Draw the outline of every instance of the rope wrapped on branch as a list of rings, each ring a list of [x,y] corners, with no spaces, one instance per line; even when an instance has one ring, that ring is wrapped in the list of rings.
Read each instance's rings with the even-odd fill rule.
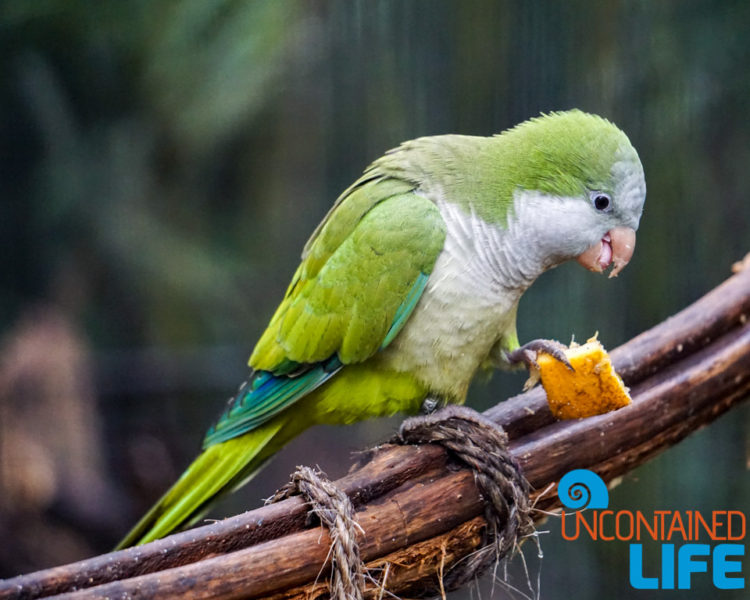
[[[413,444],[438,444],[453,454],[464,464],[473,470],[478,488],[486,502],[485,517],[488,526],[485,532],[486,539],[481,548],[461,563],[461,569],[453,569],[439,584],[445,590],[456,589],[479,576],[494,563],[506,557],[518,546],[519,540],[535,532],[531,515],[530,486],[519,465],[508,450],[508,436],[500,426],[470,409],[460,406],[449,406],[426,417],[412,417],[402,424],[397,441]]]
[[[564,473],[575,468],[591,468],[607,481],[626,473],[742,402],[750,391],[750,268],[743,269],[692,305],[610,353],[614,364],[630,389],[634,404],[614,412],[578,421],[556,422],[547,408],[543,391],[538,389],[493,406],[483,416],[504,428],[509,439],[508,449],[534,490],[548,490]],[[302,498],[293,497],[210,525],[186,531],[146,545],[0,582],[0,599],[40,598],[60,594],[76,599],[127,596],[168,598],[189,595],[196,598],[317,598],[331,595],[325,578],[330,569],[331,539],[326,529],[308,525],[308,506]],[[360,554],[371,576],[365,581],[364,598],[378,598],[385,592],[414,596],[435,588],[438,577],[483,546],[488,525],[485,516],[485,499],[469,469],[449,467],[449,452],[433,443],[416,446],[387,444],[370,453],[370,460],[335,483],[356,510],[354,518],[366,534],[357,533]],[[540,510],[554,507],[556,495],[532,493],[531,500]]]
[[[277,502],[300,493],[312,507],[312,511],[328,530],[332,541],[331,549],[332,573],[330,588],[331,597],[337,600],[361,600],[364,586],[364,566],[360,557],[359,547],[356,541],[357,525],[354,519],[354,509],[349,498],[319,471],[302,465],[292,476],[290,483],[283,487],[267,500],[266,504]]]

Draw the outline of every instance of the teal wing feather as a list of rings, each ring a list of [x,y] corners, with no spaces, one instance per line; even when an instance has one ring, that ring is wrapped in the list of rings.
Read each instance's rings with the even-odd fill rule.
[[[382,349],[386,348],[393,340],[402,329],[414,309],[426,286],[429,277],[427,274],[420,272],[403,302],[398,306],[392,323],[380,347]]]
[[[334,356],[326,362],[308,366],[305,371],[294,376],[284,375],[275,375],[267,371],[254,372],[250,378],[240,389],[235,397],[231,399],[227,408],[217,421],[207,432],[203,444],[204,449],[212,445],[226,441],[252,430],[265,423],[289,406],[321,385],[338,372],[342,365],[338,358]]]

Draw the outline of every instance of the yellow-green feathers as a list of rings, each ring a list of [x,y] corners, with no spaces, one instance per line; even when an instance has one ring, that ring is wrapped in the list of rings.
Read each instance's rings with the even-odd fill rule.
[[[278,436],[290,418],[286,415],[282,415],[267,424],[244,435],[205,449],[154,507],[149,511],[118,545],[117,549],[145,543],[165,536],[180,527],[190,524],[199,518],[218,497],[230,491],[260,469],[267,459],[301,430],[286,429],[284,437]]]

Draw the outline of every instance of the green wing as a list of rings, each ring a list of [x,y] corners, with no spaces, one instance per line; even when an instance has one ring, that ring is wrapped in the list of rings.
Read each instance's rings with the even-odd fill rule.
[[[258,427],[335,375],[345,365],[363,361],[390,344],[407,321],[421,296],[445,238],[445,224],[434,203],[411,190],[412,186],[401,181],[376,177],[371,179],[364,178],[342,196],[308,243],[303,258],[284,299],[257,345],[249,362],[255,373],[206,436],[204,447],[228,440]]]
[[[367,181],[337,204],[306,248],[306,252],[283,301],[257,345],[249,361],[252,368],[278,374],[290,371],[290,364],[317,364],[337,355],[343,365],[364,361],[393,339],[417,302],[445,240],[445,225],[434,203],[414,192],[400,193],[407,184],[386,179]]]

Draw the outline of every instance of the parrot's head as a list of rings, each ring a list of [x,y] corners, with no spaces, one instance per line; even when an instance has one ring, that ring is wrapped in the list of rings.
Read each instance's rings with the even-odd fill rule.
[[[624,133],[614,125],[603,118],[576,110],[545,115],[525,122],[501,135],[508,138],[507,148],[513,148],[512,156],[503,157],[510,163],[510,176],[513,180],[513,211],[519,219],[533,225],[535,237],[548,251],[550,267],[572,258],[591,271],[601,272],[614,264],[610,277],[615,276],[628,264],[634,251],[636,234],[644,204],[646,191],[643,169],[637,153]],[[522,218],[521,212],[527,215],[534,210],[534,218]]]

